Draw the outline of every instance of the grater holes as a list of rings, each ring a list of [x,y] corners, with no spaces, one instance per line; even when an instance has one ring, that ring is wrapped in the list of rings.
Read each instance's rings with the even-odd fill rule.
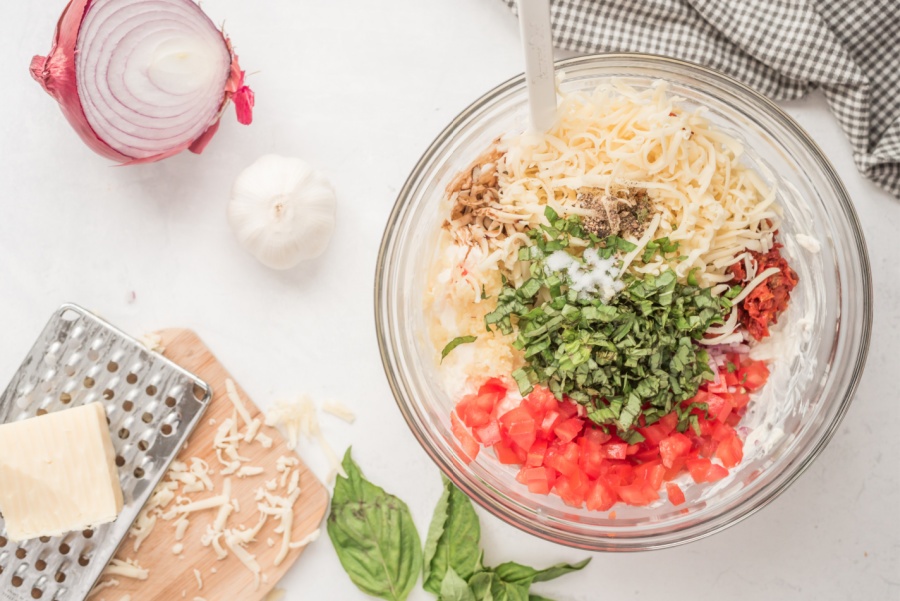
[[[124,466],[126,462],[124,458],[122,456],[118,455],[115,459],[115,463],[117,467],[122,467]]]
[[[130,436],[130,432],[128,428],[122,427],[118,432],[118,437],[123,440],[128,438]]]
[[[59,398],[60,402],[65,405],[68,404],[72,401],[72,395],[66,392],[62,392],[61,394],[60,392]]]
[[[12,576],[11,581],[12,586],[17,588],[21,587],[24,582],[23,578],[20,575],[16,574]]]
[[[204,388],[197,384],[194,384],[192,391],[194,398],[198,401],[202,401],[206,396],[207,391]]]
[[[160,433],[164,436],[169,436],[172,434],[173,430],[172,426],[169,424],[163,424],[160,428]]]
[[[146,394],[150,396],[154,396],[156,395],[158,391],[156,386],[152,384],[147,386],[145,390]]]
[[[141,418],[143,422],[144,423],[148,424],[152,422],[153,420],[153,416],[152,414],[148,412],[144,412]]]
[[[7,542],[8,542],[6,538],[2,536],[0,536],[0,548],[2,548],[6,546]]]
[[[37,587],[33,587],[31,591],[31,597],[34,599],[39,599],[43,596],[43,591]]]
[[[66,555],[71,551],[71,547],[66,543],[65,542],[61,543],[58,549],[61,554]]]
[[[108,372],[113,373],[114,373],[118,370],[119,366],[117,362],[113,361],[109,361],[107,364],[106,368]]]
[[[137,445],[139,450],[142,451],[147,451],[147,450],[150,446],[148,441],[146,440],[140,440]]]
[[[88,566],[90,563],[90,558],[86,553],[85,555],[84,553],[79,556],[78,560],[78,564],[82,567]]]
[[[129,384],[134,384],[136,383],[138,379],[137,375],[132,372],[133,373],[129,373],[126,377],[126,382]]]
[[[134,404],[132,400],[127,400],[122,403],[122,407],[124,411],[129,412],[134,408]]]
[[[58,583],[62,583],[66,581],[66,576],[65,572],[60,569],[54,576],[54,580]]]
[[[36,412],[36,416],[40,416],[45,415],[48,413],[46,409],[42,408],[38,408]]]
[[[40,542],[45,543],[49,542],[50,541],[50,537],[48,536],[43,536],[39,537]]]
[[[108,388],[103,391],[102,395],[105,400],[111,400],[114,398],[115,394],[113,390]]]
[[[93,387],[96,383],[93,377],[88,376],[84,378],[83,383],[84,387],[89,389]]]
[[[75,310],[70,308],[66,308],[60,316],[60,319],[67,322],[73,322],[77,320],[81,317],[81,314]]]
[[[89,539],[93,537],[94,531],[91,529],[86,529],[82,531],[82,535],[85,539]]]
[[[34,566],[38,571],[42,571],[46,569],[47,565],[46,561],[43,559],[39,559],[35,562]]]
[[[92,348],[92,349],[88,350],[87,354],[87,358],[92,362],[96,362],[100,359],[100,354],[97,350]]]
[[[166,407],[170,408],[174,408],[176,406],[177,402],[175,398],[171,396],[170,396],[165,399],[165,403]]]
[[[76,374],[76,370],[74,366],[72,365],[68,365],[64,366],[64,373],[65,373],[67,377],[72,377]]]
[[[16,550],[15,554],[16,558],[20,560],[25,559],[27,555],[27,553],[26,549],[20,547]]]
[[[141,479],[145,476],[145,472],[143,468],[142,467],[138,467],[134,470],[133,474],[136,479]]]

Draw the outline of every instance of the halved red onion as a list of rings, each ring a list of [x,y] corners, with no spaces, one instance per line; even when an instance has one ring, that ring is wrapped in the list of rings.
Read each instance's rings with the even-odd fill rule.
[[[96,152],[115,161],[132,164],[156,161],[188,149],[200,153],[218,128],[219,120],[229,100],[234,100],[239,123],[248,124],[252,121],[253,93],[244,83],[244,77],[229,41],[193,0],[71,0],[58,23],[54,43],[48,57],[34,56],[30,67],[32,75],[59,104],[66,118],[85,142]]]

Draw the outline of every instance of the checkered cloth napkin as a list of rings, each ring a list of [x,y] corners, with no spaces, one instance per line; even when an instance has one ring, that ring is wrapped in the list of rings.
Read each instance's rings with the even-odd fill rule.
[[[820,87],[851,143],[858,170],[900,199],[900,0],[552,0],[551,14],[556,46],[578,52],[631,51],[665,55],[700,63],[726,73],[774,99],[796,99]],[[515,11],[515,0],[504,0]]]

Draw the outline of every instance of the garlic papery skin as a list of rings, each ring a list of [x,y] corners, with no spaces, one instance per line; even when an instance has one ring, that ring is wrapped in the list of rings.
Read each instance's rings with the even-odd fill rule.
[[[336,194],[323,174],[301,159],[270,154],[261,157],[240,173],[233,184],[228,211],[229,223],[240,245],[267,267],[280,270],[292,268],[302,261],[319,256],[327,247],[335,225]]]

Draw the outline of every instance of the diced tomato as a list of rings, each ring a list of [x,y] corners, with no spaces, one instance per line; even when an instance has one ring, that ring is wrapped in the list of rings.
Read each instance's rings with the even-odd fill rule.
[[[551,392],[547,389],[542,387],[536,387],[522,402],[535,417],[537,421],[541,420],[544,414],[548,411],[555,410],[558,402]]]
[[[712,465],[710,459],[700,458],[695,458],[693,459],[688,459],[686,462],[687,467],[693,479],[696,483],[707,482],[707,476]]]
[[[579,467],[589,476],[593,478],[599,477],[602,473],[605,460],[599,447],[595,449],[587,450],[583,450],[579,459]]]
[[[638,428],[638,432],[644,437],[647,443],[655,446],[668,435],[672,431],[667,429],[657,422],[657,423],[642,428]]]
[[[660,454],[659,447],[658,446],[644,449],[633,455],[634,460],[642,462],[646,462],[655,460],[660,459]]]
[[[625,486],[631,484],[634,480],[634,474],[633,467],[626,463],[618,463],[610,467],[607,474],[607,480],[614,486]]]
[[[718,378],[718,382],[709,382],[706,389],[709,393],[716,394],[727,392],[727,384],[725,380],[721,376]]]
[[[722,423],[724,424],[718,424],[715,426],[711,435],[713,440],[720,442],[731,436],[735,434],[734,430],[730,425]]]
[[[748,391],[752,392],[758,390],[763,387],[767,380],[769,375],[769,370],[764,361],[756,361],[743,365],[739,372],[739,380],[744,388]]]
[[[659,420],[658,424],[666,429],[667,433],[671,433],[677,428],[678,417],[677,412],[673,411],[666,415]]]
[[[507,388],[503,382],[498,378],[490,378],[479,388],[478,395],[496,395],[495,404],[505,396],[507,392]]]
[[[475,459],[479,453],[480,447],[478,443],[475,439],[468,431],[465,426],[456,414],[457,413],[451,413],[451,430],[453,434],[457,439],[462,447],[463,455],[462,459],[465,463],[469,463]]]
[[[604,511],[608,510],[617,502],[618,498],[617,494],[605,479],[599,478],[590,484],[585,500],[587,509],[598,511]]]
[[[564,503],[573,507],[579,507],[583,506],[588,489],[589,483],[587,476],[581,471],[576,469],[571,475],[561,475],[556,481],[554,487],[557,492]]]
[[[628,444],[624,443],[609,443],[603,446],[606,456],[611,459],[625,459],[626,457]]]
[[[716,451],[716,457],[720,459],[726,468],[732,468],[739,464],[743,457],[743,444],[736,434],[732,433],[731,435],[720,442]]]
[[[533,493],[545,495],[549,494],[553,486],[555,478],[552,474],[552,471],[543,467],[535,467],[531,468],[524,468],[521,472],[524,482],[528,487],[529,491]]]
[[[618,487],[616,491],[621,500],[627,504],[640,506],[645,505],[659,498],[658,492],[645,480],[635,480],[632,484],[624,486]]]
[[[737,426],[742,418],[742,413],[737,413],[733,411],[726,420],[726,423],[733,428]]]
[[[498,422],[492,420],[487,424],[485,426],[473,428],[473,436],[484,446],[492,446],[502,440],[500,428]]]
[[[540,425],[540,430],[543,435],[547,436],[551,436],[556,425],[562,422],[564,418],[555,410],[550,410],[545,413]]]
[[[643,480],[649,483],[654,490],[658,490],[662,484],[665,472],[665,468],[660,461],[652,461],[636,466],[634,469],[635,478]]]
[[[727,469],[717,464],[712,463],[707,473],[707,482],[714,482],[726,477],[729,473]]]
[[[679,456],[672,460],[672,466],[668,468],[664,476],[664,480],[668,481],[677,477],[685,468],[685,463],[689,456]]]
[[[740,382],[737,373],[737,368],[730,372],[726,370],[720,371],[720,378],[722,378],[727,386],[732,387],[738,386]]]
[[[687,455],[691,448],[692,444],[689,438],[683,434],[679,433],[674,433],[659,443],[659,450],[663,465],[668,468],[672,468],[676,459]]]
[[[719,384],[704,383],[694,397],[681,403],[682,410],[692,404],[704,404],[705,408],[692,408],[691,427],[678,433],[679,414],[675,410],[648,425],[645,415],[637,419],[636,430],[644,437],[641,443],[631,444],[586,419],[584,408],[568,399],[559,402],[547,388],[538,387],[519,403],[508,395],[503,381],[493,378],[486,381],[476,394],[463,397],[451,415],[451,430],[463,449],[461,453],[467,463],[475,458],[481,446],[492,447],[499,463],[520,466],[515,478],[533,493],[545,495],[555,492],[567,505],[605,512],[619,502],[642,506],[658,500],[663,483],[670,503],[677,506],[685,502],[684,491],[672,481],[687,470],[696,483],[713,482],[725,477],[743,459],[743,444],[735,430],[750,399],[749,393],[764,385],[769,373],[765,363],[728,355],[735,368],[733,372],[721,371]]]
[[[714,394],[710,393],[707,398],[708,412],[712,417],[720,422],[724,422],[732,411],[733,405],[730,399],[731,395],[725,391],[720,394]]]
[[[533,467],[541,466],[544,462],[548,447],[547,441],[541,440],[537,440],[528,451],[525,464],[528,466]]]
[[[740,389],[732,394],[732,402],[735,409],[739,409],[745,407],[749,403],[750,399],[750,395],[742,390],[744,388],[738,388]]]
[[[579,406],[575,403],[571,401],[567,400],[559,404],[558,409],[559,413],[566,419],[574,417],[578,415],[579,410]]]
[[[612,438],[610,434],[597,427],[587,427],[583,434],[583,438],[591,443],[595,443],[599,446],[607,442]]]
[[[536,426],[535,421],[531,414],[525,408],[520,406],[500,416],[500,425],[508,436],[514,442],[521,448],[526,450],[530,449],[536,438]]]
[[[686,464],[691,475],[695,482],[699,483],[706,482],[714,482],[728,475],[728,470],[717,464],[713,464],[709,459],[701,458],[687,460]]]
[[[579,470],[577,463],[567,458],[557,449],[548,449],[544,462],[544,465],[552,468],[562,474],[567,476]]]
[[[574,417],[561,422],[554,427],[553,432],[561,442],[570,442],[580,433],[584,426],[584,420]]]
[[[457,405],[457,412],[461,420],[469,427],[482,427],[488,424],[491,418],[491,414],[497,399],[496,395],[492,394],[488,395],[482,395],[469,395],[463,398]]]
[[[520,464],[519,458],[516,452],[507,444],[501,441],[493,445],[493,448],[498,460],[501,464],[512,465],[516,465]]]
[[[666,482],[666,489],[668,498],[671,503],[676,506],[685,503],[685,497],[683,492],[677,483],[670,482]]]

